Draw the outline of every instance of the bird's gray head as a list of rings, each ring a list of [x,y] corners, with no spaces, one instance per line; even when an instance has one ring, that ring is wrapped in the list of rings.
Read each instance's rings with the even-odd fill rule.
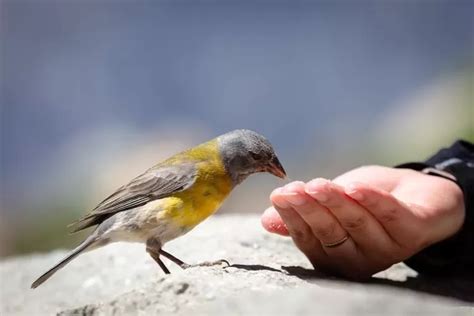
[[[240,183],[251,174],[259,172],[268,172],[280,178],[285,178],[286,174],[273,149],[269,141],[261,135],[255,132],[248,130],[235,130],[217,137],[219,148],[226,170],[231,176],[234,186]]]

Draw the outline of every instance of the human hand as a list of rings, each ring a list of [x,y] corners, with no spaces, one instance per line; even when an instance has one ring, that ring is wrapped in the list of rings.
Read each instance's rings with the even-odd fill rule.
[[[461,228],[464,220],[464,208],[463,193],[455,183],[446,179],[407,169],[399,169],[376,166],[368,166],[352,170],[330,181],[323,179],[315,179],[307,183],[296,181],[273,191],[270,197],[273,207],[266,210],[262,217],[262,224],[268,231],[283,235],[290,235],[296,245],[307,257],[314,266],[326,271],[357,279],[367,278],[374,274],[410,257],[427,246],[452,236]]]

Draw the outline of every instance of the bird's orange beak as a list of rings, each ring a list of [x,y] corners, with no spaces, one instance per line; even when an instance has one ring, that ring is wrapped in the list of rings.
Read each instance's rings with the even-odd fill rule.
[[[283,167],[277,157],[275,156],[270,163],[267,171],[272,174],[278,177],[283,179],[286,177],[286,173]]]

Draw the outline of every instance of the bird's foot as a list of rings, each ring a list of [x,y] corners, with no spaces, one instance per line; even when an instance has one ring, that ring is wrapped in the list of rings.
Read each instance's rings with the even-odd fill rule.
[[[184,263],[180,265],[181,268],[186,269],[196,267],[207,267],[225,264],[230,267],[230,263],[228,261],[224,259],[219,259],[221,260],[211,261],[207,261],[195,264],[186,264]]]

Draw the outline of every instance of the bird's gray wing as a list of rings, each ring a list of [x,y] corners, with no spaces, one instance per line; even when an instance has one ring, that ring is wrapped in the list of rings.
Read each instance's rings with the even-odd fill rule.
[[[114,214],[144,205],[154,200],[169,196],[174,193],[186,190],[195,182],[197,171],[194,163],[183,163],[169,166],[161,166],[159,165],[148,170],[125,185],[121,187],[115,192],[104,200],[88,214],[71,225],[77,225],[72,232],[74,232],[99,224],[106,219]]]

